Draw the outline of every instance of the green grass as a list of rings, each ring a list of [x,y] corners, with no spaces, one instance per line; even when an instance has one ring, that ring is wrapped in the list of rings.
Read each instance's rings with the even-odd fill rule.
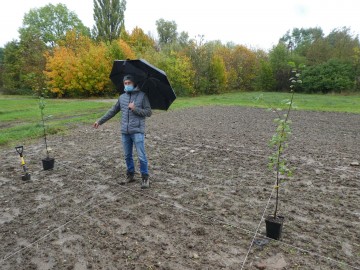
[[[40,110],[38,106],[38,99],[30,96],[14,96],[0,95],[0,145],[12,145],[26,142],[27,140],[42,137],[42,130],[40,118]],[[91,124],[110,108],[114,102],[102,102],[95,100],[88,100],[46,99],[45,115],[53,116],[46,121],[48,134],[53,134],[61,132],[66,132],[70,129],[79,124]],[[238,92],[219,95],[203,96],[192,98],[177,98],[170,108],[171,110],[199,106],[221,105],[230,106],[243,106],[264,108],[273,107],[281,107],[281,101],[290,97],[290,93],[248,92]],[[294,102],[298,110],[328,111],[337,112],[360,113],[360,94],[354,95],[317,95],[295,94]],[[263,101],[255,101],[261,94],[263,97]]]
[[[0,95],[0,145],[5,145],[23,143],[28,140],[38,138],[44,135],[41,123],[41,113],[38,104],[38,99],[30,96],[10,96]],[[77,124],[90,124],[97,119],[113,105],[113,103],[109,103],[87,100],[74,100],[46,99],[46,106],[44,112],[47,117],[46,123],[47,131],[49,135],[67,131]]]
[[[291,98],[289,93],[259,92],[238,92],[236,93],[229,93],[220,95],[204,96],[193,98],[177,98],[171,106],[172,109],[184,108],[196,106],[221,105],[243,106],[264,108],[275,107],[283,107],[280,101]],[[331,95],[299,94],[295,94],[294,99],[294,104],[298,110],[324,111],[333,112],[337,112],[360,113],[360,94],[356,95]],[[262,95],[264,101],[255,101],[258,96]]]

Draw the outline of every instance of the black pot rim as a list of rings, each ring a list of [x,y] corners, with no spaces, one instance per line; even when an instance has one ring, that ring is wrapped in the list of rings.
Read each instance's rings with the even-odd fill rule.
[[[43,161],[52,161],[56,159],[53,158],[47,157],[43,159],[41,160]]]
[[[266,222],[270,222],[282,224],[284,221],[285,217],[280,215],[277,215],[275,219],[273,215],[268,215],[265,219]]]

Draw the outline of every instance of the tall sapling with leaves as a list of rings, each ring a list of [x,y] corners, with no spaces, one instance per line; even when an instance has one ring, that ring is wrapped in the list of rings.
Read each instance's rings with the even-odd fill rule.
[[[289,99],[285,100],[286,108],[286,114],[281,114],[278,110],[274,110],[278,116],[274,120],[277,126],[275,132],[269,142],[269,146],[274,152],[269,156],[268,167],[270,170],[275,172],[276,178],[276,183],[274,188],[276,189],[275,208],[274,213],[265,219],[267,228],[267,236],[276,239],[280,239],[281,235],[282,225],[284,217],[278,216],[279,200],[279,191],[281,179],[281,176],[290,177],[292,176],[292,170],[288,166],[288,162],[284,154],[285,151],[288,146],[288,141],[291,134],[291,126],[292,122],[290,119],[290,113],[293,108],[293,103],[296,85],[301,84],[300,74],[294,67],[292,71],[290,90],[291,95]]]
[[[268,165],[269,170],[274,170],[276,174],[276,182],[275,186],[276,192],[276,199],[274,215],[275,220],[277,216],[279,197],[280,177],[284,175],[289,177],[292,176],[292,170],[288,166],[287,161],[283,154],[288,145],[287,141],[288,141],[291,134],[291,121],[289,117],[290,112],[292,108],[293,102],[294,92],[291,88],[291,96],[290,100],[286,100],[286,104],[288,105],[287,112],[281,116],[277,110],[278,117],[274,121],[277,125],[276,130],[269,142],[269,147],[274,150],[273,154],[269,156],[269,160]]]

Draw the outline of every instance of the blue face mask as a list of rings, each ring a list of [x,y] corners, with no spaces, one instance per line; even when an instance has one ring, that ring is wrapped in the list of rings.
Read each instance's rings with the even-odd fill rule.
[[[125,84],[124,89],[126,92],[130,92],[134,90],[134,86],[132,85],[126,85]]]

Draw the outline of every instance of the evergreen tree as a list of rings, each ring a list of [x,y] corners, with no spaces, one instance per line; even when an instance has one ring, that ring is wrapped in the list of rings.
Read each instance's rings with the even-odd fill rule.
[[[110,41],[110,42],[119,38],[121,31],[124,27],[124,13],[126,9],[126,0],[94,0],[94,16],[95,25],[93,29],[93,36],[98,40],[105,41]]]

